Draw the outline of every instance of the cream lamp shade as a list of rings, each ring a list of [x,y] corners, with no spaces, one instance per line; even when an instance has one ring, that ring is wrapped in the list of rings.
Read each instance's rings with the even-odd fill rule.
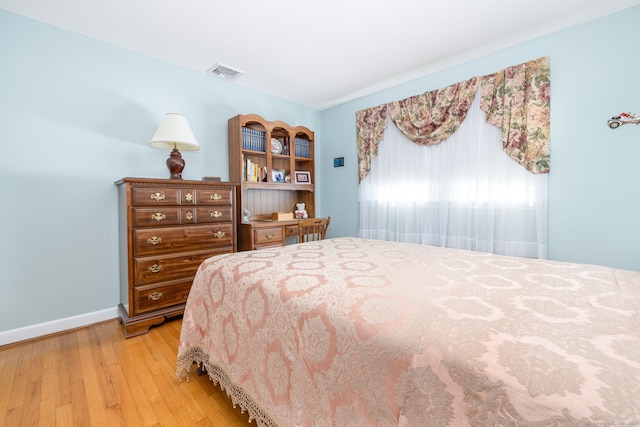
[[[166,162],[171,174],[169,179],[182,179],[182,173],[185,163],[179,150],[188,151],[194,151],[199,150],[199,146],[191,129],[186,119],[183,115],[175,113],[167,113],[165,115],[151,140],[150,146],[161,149],[172,150],[170,155]]]

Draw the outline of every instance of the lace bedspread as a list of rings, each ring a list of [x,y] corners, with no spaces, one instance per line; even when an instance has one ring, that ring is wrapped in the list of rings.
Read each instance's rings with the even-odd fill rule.
[[[508,257],[428,246],[352,238],[339,238],[272,249],[222,255],[205,260],[197,273],[186,305],[178,353],[177,373],[182,378],[195,362],[203,364],[211,377],[261,426],[448,426],[528,425],[547,426],[576,425],[639,425],[640,416],[640,273],[595,266]]]

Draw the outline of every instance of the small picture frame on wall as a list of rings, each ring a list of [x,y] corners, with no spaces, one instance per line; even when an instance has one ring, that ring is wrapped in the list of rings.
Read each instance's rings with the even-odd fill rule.
[[[306,171],[296,171],[295,174],[295,183],[298,184],[310,184],[311,182],[310,176],[310,172]]]
[[[343,167],[344,165],[344,157],[337,157],[333,159],[333,166],[336,167]]]

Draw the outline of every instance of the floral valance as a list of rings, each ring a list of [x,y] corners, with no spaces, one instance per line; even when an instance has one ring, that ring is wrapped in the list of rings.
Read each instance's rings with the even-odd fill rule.
[[[360,182],[369,174],[372,159],[378,154],[378,146],[383,137],[387,114],[402,133],[417,144],[432,145],[444,141],[456,131],[464,120],[480,83],[482,88],[481,97],[481,108],[486,114],[486,121],[502,129],[503,150],[513,159],[532,173],[549,173],[550,66],[548,56],[505,69],[483,77],[476,77],[447,87],[356,112],[359,176]]]
[[[382,105],[378,106],[356,112],[357,130],[357,147],[359,174],[359,181],[362,181],[369,173],[371,166],[371,160],[378,155],[378,146],[383,137],[384,131],[386,127],[387,105]]]
[[[509,156],[532,173],[548,173],[550,157],[549,141],[550,137],[550,66],[548,56],[504,69],[501,71],[481,78],[481,108],[486,114],[486,120],[502,130],[503,149]]]
[[[403,134],[416,143],[423,145],[434,145],[447,139],[460,127],[472,103],[478,88],[478,78],[472,79],[420,95],[410,97],[403,100],[388,103],[390,117],[396,126]]]

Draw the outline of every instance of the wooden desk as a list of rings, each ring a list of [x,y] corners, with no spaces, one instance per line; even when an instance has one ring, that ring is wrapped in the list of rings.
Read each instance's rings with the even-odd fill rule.
[[[238,251],[256,250],[272,247],[284,246],[288,237],[298,237],[298,219],[294,220],[277,221],[267,220],[256,220],[243,223],[238,226]]]

